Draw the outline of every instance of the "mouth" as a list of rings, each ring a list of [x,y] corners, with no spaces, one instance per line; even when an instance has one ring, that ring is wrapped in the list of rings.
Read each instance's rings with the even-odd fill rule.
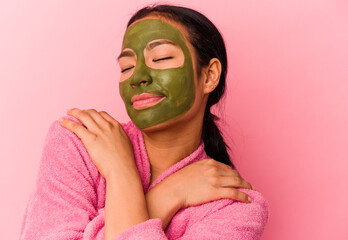
[[[143,93],[139,95],[134,95],[131,99],[132,104],[133,102],[133,108],[136,109],[144,109],[155,105],[165,99],[165,96],[157,95],[147,93]]]

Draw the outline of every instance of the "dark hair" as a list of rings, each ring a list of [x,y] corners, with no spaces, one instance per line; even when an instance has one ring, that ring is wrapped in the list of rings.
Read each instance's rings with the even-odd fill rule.
[[[210,108],[220,100],[224,93],[225,89],[225,83],[227,71],[227,59],[226,50],[223,38],[218,30],[212,22],[202,14],[194,10],[187,8],[178,6],[166,5],[155,5],[145,7],[137,11],[131,18],[128,23],[127,27],[129,27],[132,23],[149,15],[157,15],[179,23],[185,27],[189,33],[189,41],[194,46],[197,56],[198,74],[200,74],[201,67],[207,66],[212,58],[216,58],[220,60],[222,68],[219,84],[217,86],[209,95],[204,116],[202,134],[202,138],[205,145],[205,150],[208,156],[222,163],[235,167],[231,160],[227,151],[229,148],[225,142],[215,122],[220,119],[218,117],[211,113]]]

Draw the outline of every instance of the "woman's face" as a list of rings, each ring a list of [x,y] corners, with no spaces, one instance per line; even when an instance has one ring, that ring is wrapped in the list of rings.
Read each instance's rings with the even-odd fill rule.
[[[134,23],[127,30],[123,40],[122,51],[118,59],[121,70],[120,85],[120,94],[125,104],[128,114],[137,127],[141,129],[145,129],[179,117],[186,113],[191,107],[195,100],[195,90],[194,71],[191,54],[186,41],[183,35],[178,28],[173,25],[158,18],[154,19],[144,19]]]

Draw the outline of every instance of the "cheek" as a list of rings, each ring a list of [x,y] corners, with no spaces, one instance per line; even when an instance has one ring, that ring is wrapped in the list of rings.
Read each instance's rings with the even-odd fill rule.
[[[127,72],[121,73],[120,80],[118,81],[122,82],[127,80],[133,75],[134,71],[135,68],[132,68],[132,69],[125,71]]]
[[[120,95],[126,105],[128,103],[130,98],[131,98],[131,90],[132,90],[126,82],[120,82],[119,85],[119,91]]]
[[[185,68],[178,68],[176,69],[166,70],[162,72],[161,71],[160,78],[163,86],[170,92],[188,92],[193,89],[195,89],[194,81],[193,77],[194,78],[193,74]]]

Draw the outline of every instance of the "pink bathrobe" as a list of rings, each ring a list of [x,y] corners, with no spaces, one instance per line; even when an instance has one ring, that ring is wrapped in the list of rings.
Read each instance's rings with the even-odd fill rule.
[[[90,239],[104,239],[104,221],[105,215],[104,211],[106,187],[105,180],[99,173],[82,142],[74,133],[61,126],[57,120],[50,127],[45,141],[36,188],[28,203],[21,231],[20,240],[35,240],[43,239],[47,240]],[[264,197],[257,191],[242,189],[253,199],[253,203],[243,203],[229,199],[223,199],[179,210],[174,216],[166,229],[162,230],[160,219],[150,219],[142,223],[135,225],[121,233],[116,239],[210,239],[231,239],[235,240],[248,239],[260,239],[268,218],[268,205]],[[164,172],[149,186],[150,178],[150,166],[142,134],[131,121],[122,125],[132,143],[136,163],[145,193],[165,178],[189,164],[207,158],[203,143],[190,155],[173,165]],[[66,118],[79,122],[75,117],[67,116]]]

